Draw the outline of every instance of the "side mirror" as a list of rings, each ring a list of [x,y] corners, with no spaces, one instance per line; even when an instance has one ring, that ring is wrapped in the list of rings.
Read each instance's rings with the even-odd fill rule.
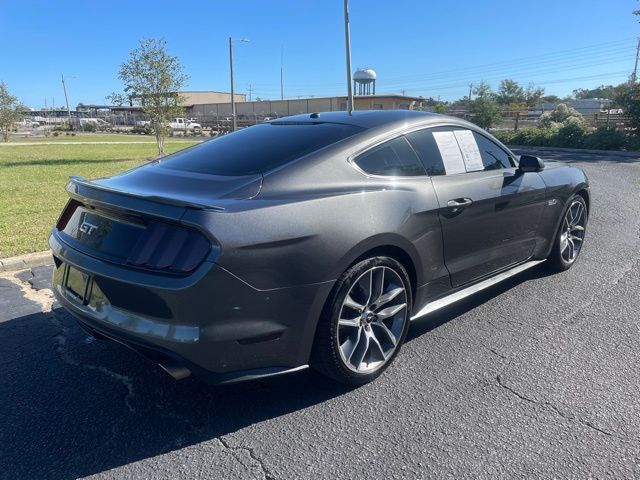
[[[519,161],[519,165],[518,170],[522,172],[538,172],[544,169],[544,161],[538,157],[529,155],[521,155]]]

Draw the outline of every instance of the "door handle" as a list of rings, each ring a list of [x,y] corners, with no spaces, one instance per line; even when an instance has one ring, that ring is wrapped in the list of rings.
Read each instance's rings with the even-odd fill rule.
[[[455,199],[447,201],[447,206],[453,208],[459,208],[468,206],[472,204],[473,200],[469,198],[458,198],[460,199]]]

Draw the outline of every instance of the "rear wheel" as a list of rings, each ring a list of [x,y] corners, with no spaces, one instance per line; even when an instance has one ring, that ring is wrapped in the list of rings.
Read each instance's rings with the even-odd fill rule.
[[[553,248],[548,260],[549,267],[555,271],[564,271],[569,269],[576,261],[581,251],[584,242],[588,217],[588,213],[585,201],[583,197],[579,195],[575,195],[569,202],[569,206],[564,215],[558,231],[556,237]]]
[[[360,385],[371,381],[379,376],[389,365],[398,353],[408,330],[412,298],[410,285],[406,271],[396,260],[386,257],[374,257],[358,263],[345,272],[338,281],[318,325],[312,356],[312,366],[322,373],[342,383],[353,385]]]

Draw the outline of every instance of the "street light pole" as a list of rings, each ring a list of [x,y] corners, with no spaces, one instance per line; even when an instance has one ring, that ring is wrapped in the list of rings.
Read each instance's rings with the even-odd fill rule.
[[[231,130],[233,133],[236,129],[236,112],[234,92],[234,83],[233,60],[233,54],[232,37],[229,37],[229,50],[230,72],[230,82],[231,86],[230,89],[231,97],[232,119],[232,123]]]
[[[347,75],[348,91],[347,110],[349,115],[351,115],[354,107],[353,100],[352,76],[351,67],[350,39],[349,13],[348,12],[348,0],[344,0],[344,13],[345,31],[346,53],[346,61]]]
[[[71,117],[66,87],[64,77],[62,73],[61,77],[66,104],[68,114],[69,128],[69,129],[73,130],[73,127],[71,123]]]
[[[233,41],[232,37],[229,37],[229,53],[230,71],[231,95],[232,117],[232,131],[236,131],[236,111],[234,91],[234,81],[233,58]],[[243,42],[249,42],[249,40],[245,38],[241,38],[240,41]]]
[[[283,46],[281,46],[281,58],[280,77],[280,86],[281,100],[284,100],[284,93],[283,74]]]

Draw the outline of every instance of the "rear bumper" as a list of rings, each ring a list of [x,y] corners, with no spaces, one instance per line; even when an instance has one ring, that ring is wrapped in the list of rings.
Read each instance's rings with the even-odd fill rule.
[[[123,343],[159,363],[176,377],[185,376],[185,370],[207,376],[217,383],[277,374],[307,365],[318,318],[333,282],[269,290],[257,290],[215,263],[205,262],[193,274],[186,277],[163,276],[118,266],[87,256],[67,246],[53,233],[49,241],[56,262],[53,290],[61,305],[74,315],[88,332]],[[97,306],[73,297],[61,282],[67,264],[87,275],[105,300]]]

